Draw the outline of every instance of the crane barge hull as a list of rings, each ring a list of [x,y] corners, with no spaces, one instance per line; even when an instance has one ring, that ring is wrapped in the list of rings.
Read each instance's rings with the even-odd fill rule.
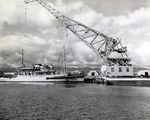
[[[120,78],[122,77],[118,78],[120,77],[116,78],[106,77],[103,77],[99,78],[95,81],[98,83],[102,83],[106,85],[112,85],[127,86],[150,86],[150,78],[144,78],[134,77],[122,78],[124,77]]]

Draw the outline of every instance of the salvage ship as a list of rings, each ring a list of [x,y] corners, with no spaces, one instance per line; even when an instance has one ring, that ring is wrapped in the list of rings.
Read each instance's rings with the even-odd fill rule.
[[[76,78],[83,78],[84,76],[84,74],[83,73],[78,71],[74,72],[75,71],[64,73],[60,73],[58,74],[55,67],[53,65],[39,64],[35,64],[31,66],[22,67],[18,68],[16,68],[17,72],[12,74],[5,74],[0,78],[0,82],[55,82],[59,81],[57,82],[70,81],[83,81],[83,79],[79,79],[79,80]]]
[[[15,73],[8,76],[8,74],[4,74],[4,76],[0,78],[0,81],[17,81],[15,82],[20,81],[40,81],[38,82],[42,81],[46,81],[46,77],[50,75],[55,74],[56,71],[54,67],[52,66],[54,65],[45,65],[39,64],[35,64],[31,66],[26,66],[24,65],[20,67],[17,68],[16,66],[17,73],[16,71]]]

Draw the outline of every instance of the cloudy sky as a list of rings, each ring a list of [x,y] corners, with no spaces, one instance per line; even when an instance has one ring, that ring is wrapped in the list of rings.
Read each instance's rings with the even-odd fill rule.
[[[54,17],[38,4],[36,2],[26,5],[24,4],[24,0],[0,0],[0,66],[10,65],[8,64],[20,65],[21,61],[21,57],[20,53],[21,49],[25,50],[25,64],[42,63],[50,63],[57,64],[58,57],[62,55],[62,47],[66,45],[67,58],[67,62],[71,64],[94,64],[99,62],[98,56],[89,48],[76,37],[70,33],[65,29],[59,25]],[[128,47],[128,53],[132,60],[134,64],[141,65],[145,65],[150,66],[150,6],[150,0],[44,0],[53,6],[58,10],[67,16],[95,29],[109,36],[122,39],[122,43]],[[67,37],[67,33],[69,34]]]

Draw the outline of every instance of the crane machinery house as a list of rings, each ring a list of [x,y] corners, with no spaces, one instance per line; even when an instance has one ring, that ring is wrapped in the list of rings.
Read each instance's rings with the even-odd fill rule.
[[[131,64],[127,65],[122,65],[118,64],[120,65],[116,64],[118,65],[114,64],[112,65],[107,65],[105,70],[104,73],[105,73],[107,77],[130,77],[134,75],[134,71],[133,73],[134,70],[132,65]]]

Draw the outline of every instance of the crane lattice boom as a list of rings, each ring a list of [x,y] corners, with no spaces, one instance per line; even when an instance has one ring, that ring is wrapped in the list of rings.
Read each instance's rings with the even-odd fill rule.
[[[41,0],[25,0],[26,5],[27,4],[33,2],[37,2],[41,5],[53,15],[55,16],[58,21],[64,24],[67,29],[68,29],[73,33],[82,41],[88,46],[102,58],[104,64],[108,65],[109,64],[118,64],[118,62],[116,63],[115,59],[110,59],[110,55],[115,52],[120,54],[122,59],[125,59],[123,60],[120,59],[120,64],[125,65],[127,65],[129,60],[129,59],[126,52],[127,52],[126,47],[123,47],[120,40],[119,39],[115,39],[104,34],[79,22],[71,19],[65,16],[51,6],[49,5],[45,2]]]

